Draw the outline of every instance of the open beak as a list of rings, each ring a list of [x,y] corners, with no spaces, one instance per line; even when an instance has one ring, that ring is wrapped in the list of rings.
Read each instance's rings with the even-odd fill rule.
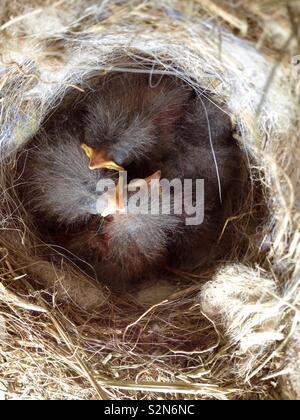
[[[150,185],[152,181],[160,181],[161,177],[161,171],[159,170],[153,174],[149,176],[144,179],[139,179],[131,181],[131,186],[136,188],[139,187],[143,187],[144,183],[145,180],[147,184]]]
[[[100,169],[108,169],[120,172],[124,172],[124,168],[117,164],[113,161],[109,160],[103,151],[96,150],[85,144],[81,144],[82,149],[90,161],[89,167],[91,170]],[[123,194],[124,188],[127,188],[127,186],[122,184],[124,181],[122,176],[120,176],[116,187],[115,194],[107,193],[107,205],[105,209],[101,212],[101,216],[105,218],[105,217],[110,216],[116,213],[122,213],[125,207]],[[149,185],[153,181],[157,180],[159,181],[161,177],[161,171],[158,171],[143,180],[136,180],[131,182],[131,186],[137,187],[141,187],[145,186],[144,181]]]
[[[111,192],[106,192],[105,195],[107,201],[106,206],[100,213],[103,218],[113,215],[117,213],[121,213],[124,209],[123,190],[124,186],[124,182],[122,177],[120,176],[115,190]]]
[[[121,213],[124,211],[125,207],[123,193],[123,189],[127,187],[126,184],[124,187],[123,183],[124,181],[122,176],[120,176],[117,184],[115,193],[115,197],[111,196],[108,196],[108,203],[106,208],[102,211],[101,216],[105,218],[105,217],[110,216],[116,213]],[[144,180],[149,186],[153,180],[160,181],[161,175],[161,171],[157,171],[152,175],[142,180],[131,181],[131,187],[134,186],[135,188],[144,186]]]
[[[122,171],[125,169],[113,161],[109,160],[103,151],[100,151],[92,148],[85,144],[81,144],[81,147],[89,159],[90,160],[89,169],[93,170],[98,169],[108,169],[116,171]]]

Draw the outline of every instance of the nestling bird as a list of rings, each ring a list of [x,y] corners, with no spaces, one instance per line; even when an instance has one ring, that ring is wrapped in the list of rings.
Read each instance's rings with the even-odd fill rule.
[[[56,121],[52,130],[43,130],[30,142],[24,162],[22,198],[27,209],[35,217],[36,223],[47,239],[65,248],[81,260],[85,260],[93,267],[99,278],[107,281],[124,282],[155,273],[167,266],[191,270],[206,263],[210,251],[216,244],[226,218],[230,216],[233,191],[237,196],[243,182],[243,163],[242,152],[232,137],[232,126],[229,116],[206,95],[199,95],[184,82],[169,76],[152,76],[151,83],[148,75],[122,73],[105,76],[98,87],[77,105],[76,118],[71,112],[62,118],[63,123]],[[170,214],[131,214],[115,213],[109,210],[100,214],[97,209],[98,196],[97,183],[104,179],[114,179],[118,191],[118,173],[127,170],[128,180],[162,178],[169,180],[178,179],[204,179],[205,191],[205,203],[204,222],[196,226],[185,226],[184,215]]]

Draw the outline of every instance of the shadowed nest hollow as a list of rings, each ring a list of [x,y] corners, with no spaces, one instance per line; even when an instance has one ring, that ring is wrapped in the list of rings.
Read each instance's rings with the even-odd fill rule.
[[[299,371],[299,184],[298,85],[281,47],[297,50],[297,36],[294,29],[298,5],[280,11],[280,19],[271,25],[264,7],[255,7],[245,3],[238,12],[230,9],[228,2],[194,1],[188,9],[185,2],[125,1],[107,2],[81,1],[75,6],[67,0],[46,4],[5,4],[0,28],[1,194],[0,370],[0,395],[5,398],[46,399],[139,399],[143,398],[264,399],[296,398],[300,396]],[[127,271],[124,262],[107,266],[89,257],[90,235],[86,235],[79,246],[73,246],[90,221],[72,219],[77,203],[66,196],[59,208],[52,191],[64,197],[57,174],[66,167],[70,179],[81,171],[81,162],[87,165],[83,180],[91,173],[97,181],[97,171],[89,171],[87,158],[80,146],[87,133],[82,129],[90,119],[88,110],[96,95],[118,98],[127,89],[127,107],[138,83],[143,93],[141,102],[136,98],[140,115],[149,101],[154,111],[145,117],[150,125],[133,118],[136,133],[139,129],[151,145],[153,123],[163,134],[181,130],[186,134],[181,151],[189,163],[189,144],[198,116],[199,102],[205,111],[205,123],[200,126],[207,134],[206,160],[215,185],[207,194],[222,200],[222,211],[212,206],[211,215],[220,221],[213,234],[199,231],[184,242],[177,238],[176,252],[151,270],[152,258],[141,270]],[[126,155],[124,166],[132,178],[149,176],[159,169],[173,175],[174,165],[157,167],[146,160],[139,166]],[[124,253],[124,226],[116,224],[115,231],[122,240],[115,243],[117,254],[129,261],[131,255]],[[149,249],[159,248],[155,236],[148,238],[147,225],[139,224]],[[67,158],[68,144],[63,139],[76,136],[76,151]],[[279,58],[270,58],[268,52],[276,29],[281,33],[273,47]],[[114,114],[110,103],[107,131],[112,132]],[[264,39],[258,36],[262,23],[267,21]],[[226,144],[216,135],[223,132],[227,130]],[[201,247],[195,258],[190,250]],[[66,212],[72,223],[66,227]],[[122,270],[122,288],[117,275]],[[252,41],[263,44],[260,51]],[[157,97],[165,100],[162,108]],[[53,174],[52,184],[46,174]],[[151,235],[157,225],[151,224]],[[55,161],[59,149],[61,158]]]

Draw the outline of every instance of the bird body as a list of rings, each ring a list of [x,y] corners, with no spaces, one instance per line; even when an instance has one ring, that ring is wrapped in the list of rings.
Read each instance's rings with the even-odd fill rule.
[[[152,86],[148,75],[137,74],[119,74],[105,77],[96,90],[91,92],[78,106],[77,117],[73,119],[71,112],[63,126],[56,122],[52,130],[43,130],[33,139],[28,148],[23,176],[24,186],[22,193],[25,205],[36,218],[38,225],[46,226],[46,236],[78,257],[93,266],[99,278],[118,281],[126,281],[153,273],[165,266],[173,266],[186,269],[192,269],[207,259],[208,251],[216,243],[228,213],[228,204],[233,190],[240,187],[243,181],[240,176],[243,163],[241,150],[232,138],[232,125],[229,117],[209,99],[203,95],[199,97],[191,88],[181,81],[167,76],[152,79]],[[156,174],[167,180],[203,179],[205,184],[205,207],[203,224],[196,226],[185,226],[185,214],[141,214],[107,213],[105,217],[97,211],[97,201],[102,199],[97,188],[99,181],[112,179],[118,189],[119,170],[126,170],[129,182],[138,179],[149,179]]]

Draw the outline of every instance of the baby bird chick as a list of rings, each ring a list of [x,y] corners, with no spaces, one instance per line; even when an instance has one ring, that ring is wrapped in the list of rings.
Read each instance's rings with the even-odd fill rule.
[[[24,186],[22,193],[25,205],[36,218],[38,227],[47,232],[48,239],[65,248],[77,257],[86,261],[92,266],[100,279],[111,280],[123,282],[156,272],[166,265],[190,270],[207,262],[209,250],[215,246],[226,219],[230,215],[233,190],[239,190],[244,181],[240,175],[243,171],[242,153],[232,137],[232,127],[230,119],[217,105],[203,95],[199,96],[182,81],[167,76],[152,78],[152,85],[148,75],[134,74],[119,74],[105,77],[99,87],[80,103],[80,110],[72,123],[72,112],[68,118],[69,127],[65,124],[60,130],[58,121],[51,133],[43,131],[33,139],[27,152],[23,176]],[[113,179],[118,192],[119,172],[126,170],[129,182],[136,179],[149,179],[156,174],[167,180],[203,179],[205,187],[204,202],[204,222],[199,226],[185,226],[185,215],[165,214],[162,210],[157,214],[125,214],[120,211],[98,212],[98,206],[103,197],[96,187],[102,179]]]

